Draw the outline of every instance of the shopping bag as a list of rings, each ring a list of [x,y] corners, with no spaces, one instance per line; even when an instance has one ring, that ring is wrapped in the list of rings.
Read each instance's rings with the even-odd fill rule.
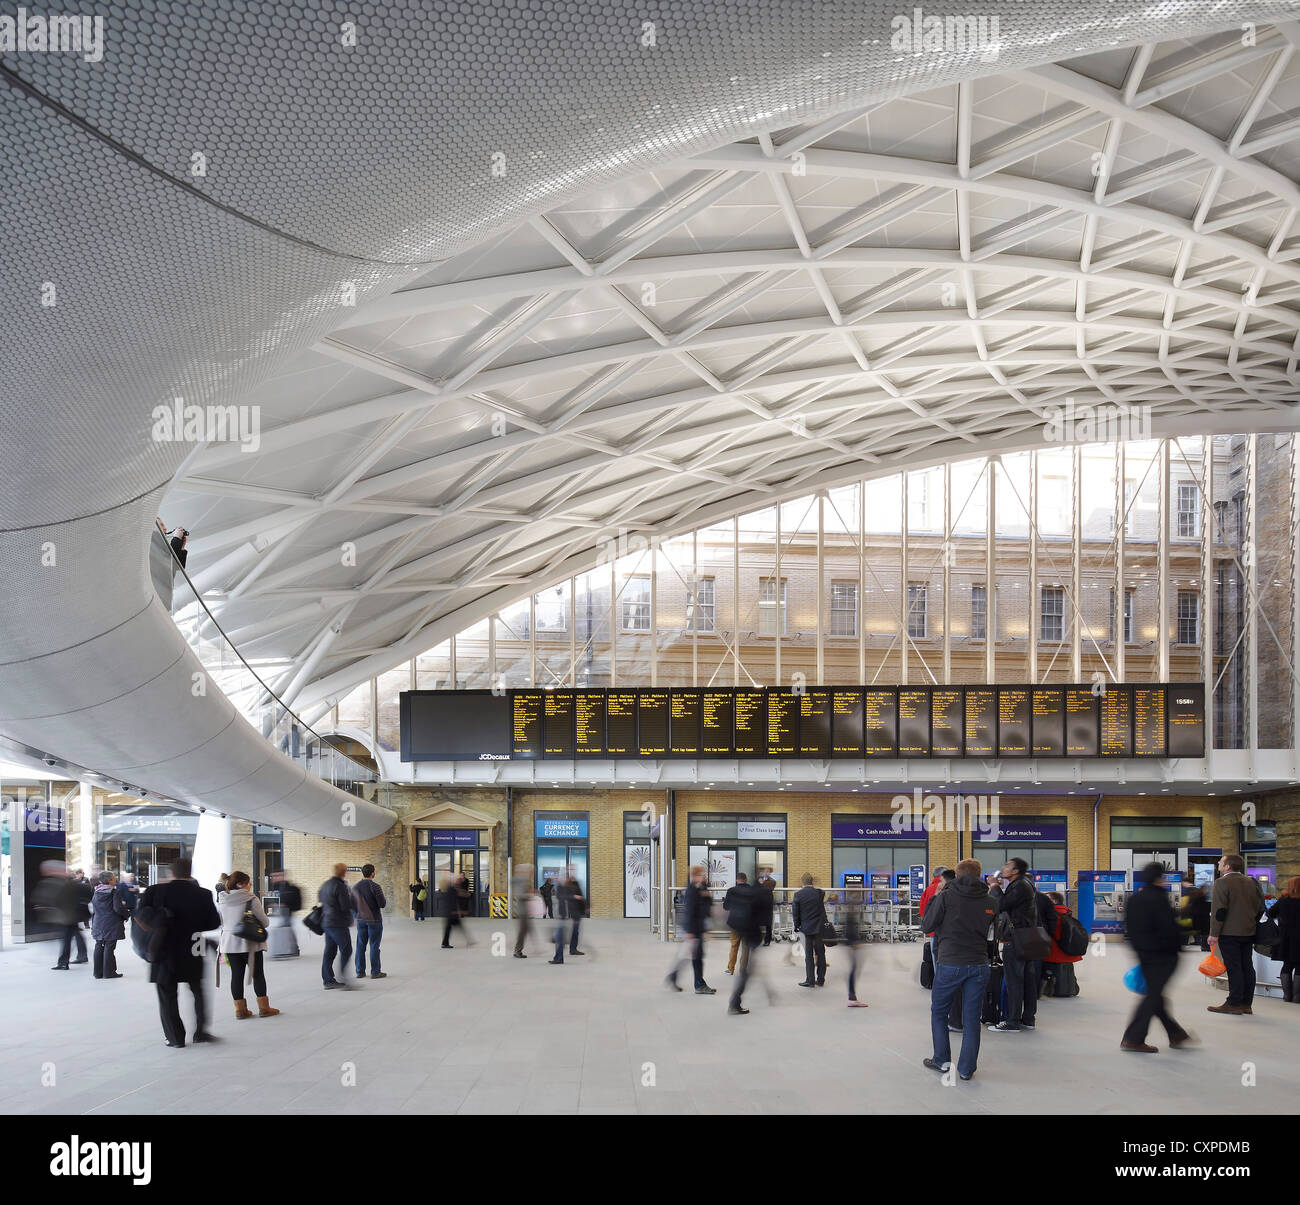
[[[1198,969],[1201,973],[1211,978],[1221,977],[1226,974],[1226,965],[1212,952],[1199,964]]]
[[[1146,981],[1140,964],[1135,964],[1124,976],[1124,985],[1131,991],[1137,994],[1146,994]]]

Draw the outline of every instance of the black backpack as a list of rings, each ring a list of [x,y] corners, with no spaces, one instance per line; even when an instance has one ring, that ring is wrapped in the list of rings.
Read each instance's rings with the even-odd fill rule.
[[[1056,943],[1064,953],[1072,957],[1081,957],[1087,953],[1090,942],[1090,934],[1086,927],[1075,917],[1068,912],[1060,915],[1057,931]]]
[[[920,984],[926,990],[932,989],[935,977],[935,968],[933,960],[933,953],[930,941],[926,938],[923,943],[923,952],[920,973]]]

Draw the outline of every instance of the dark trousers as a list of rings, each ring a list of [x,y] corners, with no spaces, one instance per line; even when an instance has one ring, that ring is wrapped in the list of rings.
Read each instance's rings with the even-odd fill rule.
[[[754,949],[759,943],[759,933],[755,932],[740,935],[733,988],[729,1003],[729,1007],[739,1007],[749,978]]]
[[[1218,939],[1218,954],[1225,966],[1229,985],[1229,991],[1226,1003],[1248,1007],[1252,1005],[1256,980],[1253,957],[1253,937],[1221,935]]]
[[[669,976],[670,981],[675,983],[679,972],[685,962],[690,961],[693,973],[694,984],[696,988],[706,986],[703,968],[704,964],[703,951],[704,941],[703,934],[692,934],[688,932],[683,936],[681,952],[675,961]]]
[[[333,962],[336,955],[340,958],[340,971],[343,978],[347,977],[348,962],[353,950],[350,928],[341,926],[325,926],[324,930],[325,942],[322,964],[322,973],[323,983],[336,982],[333,969]]]
[[[548,918],[553,918],[553,899],[549,897],[544,897],[545,911],[545,916]]]
[[[178,998],[179,983],[175,981],[156,984],[160,1015],[165,1037],[175,1045],[184,1045],[186,1033],[180,1013]],[[206,1030],[206,1015],[202,979],[196,979],[188,984],[194,997],[195,1015],[195,1036]]]
[[[443,947],[449,947],[452,928],[459,924],[459,915],[453,912],[449,912],[444,918],[444,930],[441,943]]]
[[[942,1066],[951,1062],[950,1036],[948,1028],[950,1009],[960,998],[963,1036],[958,1068],[959,1075],[969,1076],[975,1073],[981,1041],[981,1016],[983,1001],[989,978],[990,969],[986,962],[969,965],[936,964],[931,997],[931,1016],[933,1059]]]
[[[234,1000],[244,1000],[245,978],[249,965],[249,955],[245,953],[231,953],[227,955],[231,971],[231,995]],[[267,994],[267,987],[263,970],[263,951],[257,951],[252,957],[252,980],[255,996],[264,998]]]
[[[569,939],[569,948],[571,953],[577,953],[577,942],[580,923],[580,918],[574,918],[571,924],[571,930],[567,930],[563,918],[555,927],[555,960],[562,963],[564,959],[564,950],[566,938],[566,933],[570,934]]]
[[[57,964],[61,966],[68,966],[72,944],[75,940],[77,956],[76,961],[84,963],[87,959],[86,945],[78,924],[74,924],[61,926],[63,930]]]
[[[805,981],[820,984],[824,984],[826,972],[826,961],[825,944],[820,934],[813,934],[803,933],[806,970]],[[814,979],[814,962],[816,973]]]
[[[525,944],[529,936],[531,927],[526,903],[525,901],[519,920],[514,947],[514,953],[519,954],[523,953]]]
[[[849,960],[848,987],[848,1001],[857,1000],[855,988],[858,968],[861,951],[859,945],[850,945],[848,950]]]
[[[366,974],[366,950],[369,945],[371,968],[372,974],[381,972],[380,955],[380,948],[383,930],[383,922],[357,920],[357,938],[355,960],[356,973],[360,976]]]
[[[571,917],[571,926],[570,943],[569,947],[570,953],[578,953],[579,934],[582,917],[575,915]]]
[[[100,940],[95,942],[93,961],[93,978],[113,977],[117,971],[115,956],[116,939],[111,940]]]
[[[1003,946],[1004,980],[1007,989],[1008,1007],[1004,1021],[1015,1026],[1035,1023],[1041,965],[1039,960],[1022,960],[1016,952],[1012,943],[1008,942]]]
[[[1178,966],[1178,954],[1140,956],[1139,961],[1146,984],[1145,993],[1136,1008],[1123,1037],[1125,1041],[1141,1044],[1145,1042],[1152,1018],[1157,1018],[1161,1021],[1170,1039],[1175,1041],[1188,1035],[1169,1013],[1163,992]]]

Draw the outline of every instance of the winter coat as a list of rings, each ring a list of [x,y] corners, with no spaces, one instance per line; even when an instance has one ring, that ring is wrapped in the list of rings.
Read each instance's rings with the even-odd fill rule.
[[[922,917],[922,930],[935,934],[934,962],[938,965],[981,965],[987,962],[989,934],[998,908],[986,884],[972,876],[959,876],[945,889],[936,893]]]
[[[1125,921],[1128,940],[1140,957],[1150,958],[1168,955],[1176,955],[1187,939],[1185,933],[1178,925],[1169,892],[1157,886],[1146,885],[1129,898],[1126,909]]]
[[[252,913],[264,927],[269,927],[269,920],[258,897],[248,888],[242,887],[225,893],[220,897],[218,908],[221,918],[221,932],[219,940],[219,951],[224,954],[252,954],[267,949],[266,942],[254,943],[235,935],[234,931],[242,921],[245,911],[251,908]]]
[[[130,913],[113,885],[101,884],[94,888],[92,900],[92,914],[91,935],[95,941],[119,941],[125,938],[124,918]]]
[[[1300,965],[1300,898],[1283,897],[1275,902],[1268,911],[1269,918],[1278,922],[1280,933],[1280,940],[1273,952],[1275,957],[1280,958],[1286,966]]]
[[[322,906],[322,926],[326,928],[348,928],[352,926],[354,906],[351,889],[342,877],[333,876],[320,887],[319,900]]]
[[[205,964],[204,945],[200,935],[220,927],[221,919],[211,893],[192,879],[176,879],[147,888],[137,909],[165,909],[170,915],[165,924],[165,933],[159,951],[150,961],[150,981],[156,984],[195,982],[202,978]]]

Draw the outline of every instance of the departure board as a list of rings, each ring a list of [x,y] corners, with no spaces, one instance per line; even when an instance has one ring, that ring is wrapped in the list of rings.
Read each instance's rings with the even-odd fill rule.
[[[1030,691],[1026,688],[1015,688],[1003,687],[998,689],[998,744],[1000,757],[1022,757],[1028,755],[1030,746]]]
[[[1168,757],[1203,757],[1205,744],[1205,687],[1200,683],[1175,685],[1167,687]]]
[[[831,695],[829,689],[806,689],[801,699],[800,714],[800,756],[819,759],[829,758],[831,751]]]
[[[1032,690],[1031,711],[1031,751],[1035,757],[1060,757],[1064,755],[1065,716],[1064,711],[1064,690],[1059,688],[1036,688]]]
[[[670,754],[675,757],[699,757],[701,748],[701,691],[692,689],[684,690],[673,689],[670,693],[670,723],[669,728]]]
[[[861,758],[865,756],[864,731],[864,692],[860,689],[832,690],[831,703],[831,756]]]
[[[930,735],[930,694],[928,690],[903,688],[898,690],[898,756],[903,757],[920,757],[929,755]]]
[[[1131,693],[1126,686],[1112,684],[1100,698],[1100,749],[1102,756],[1132,756],[1132,730]]]
[[[605,757],[606,739],[605,725],[606,713],[606,699],[604,690],[577,691],[574,696],[574,741],[575,755],[579,757]]]
[[[1064,690],[1066,733],[1065,753],[1071,757],[1097,757],[1099,750],[1099,699],[1090,687],[1069,687]]]
[[[575,714],[575,693],[566,691],[551,691],[544,694],[544,742],[545,756],[549,758],[572,758],[575,754],[574,720]]]
[[[990,688],[967,687],[965,691],[965,756],[970,757],[995,757],[997,753],[997,690]]]
[[[811,759],[1058,757],[1204,757],[1206,736],[1204,684],[1069,685],[872,687],[746,688],[522,689],[498,695],[486,690],[401,692],[401,757],[403,761],[487,761],[637,757],[722,758],[806,757]]]
[[[1164,757],[1166,753],[1166,720],[1165,691],[1163,687],[1149,687],[1137,686],[1133,688],[1133,752],[1135,756],[1152,757]]]
[[[765,692],[760,689],[739,689],[734,691],[733,719],[734,723],[734,751],[736,757],[765,757],[767,753],[767,705]]]
[[[898,706],[897,691],[890,689],[869,689],[864,689],[864,739],[867,757],[893,757],[897,755],[898,743],[897,725],[898,721]]]
[[[667,690],[645,689],[638,691],[638,746],[640,757],[662,757],[668,754],[669,716],[669,696]]]
[[[636,757],[638,752],[637,739],[637,696],[635,691],[610,690],[606,697],[606,751],[609,756],[622,757]]]
[[[544,754],[543,733],[543,714],[544,692],[538,691],[514,692],[512,699],[512,732],[511,759],[530,760],[540,759]]]
[[[798,723],[800,711],[801,697],[788,691],[773,689],[767,693],[768,712],[767,739],[769,756],[796,756],[798,752]]]
[[[729,757],[733,754],[734,707],[735,693],[729,690],[705,690],[702,695],[701,712],[701,746],[702,756],[722,756]]]
[[[931,755],[938,757],[962,757],[964,750],[964,702],[962,689],[934,688],[931,692]]]

